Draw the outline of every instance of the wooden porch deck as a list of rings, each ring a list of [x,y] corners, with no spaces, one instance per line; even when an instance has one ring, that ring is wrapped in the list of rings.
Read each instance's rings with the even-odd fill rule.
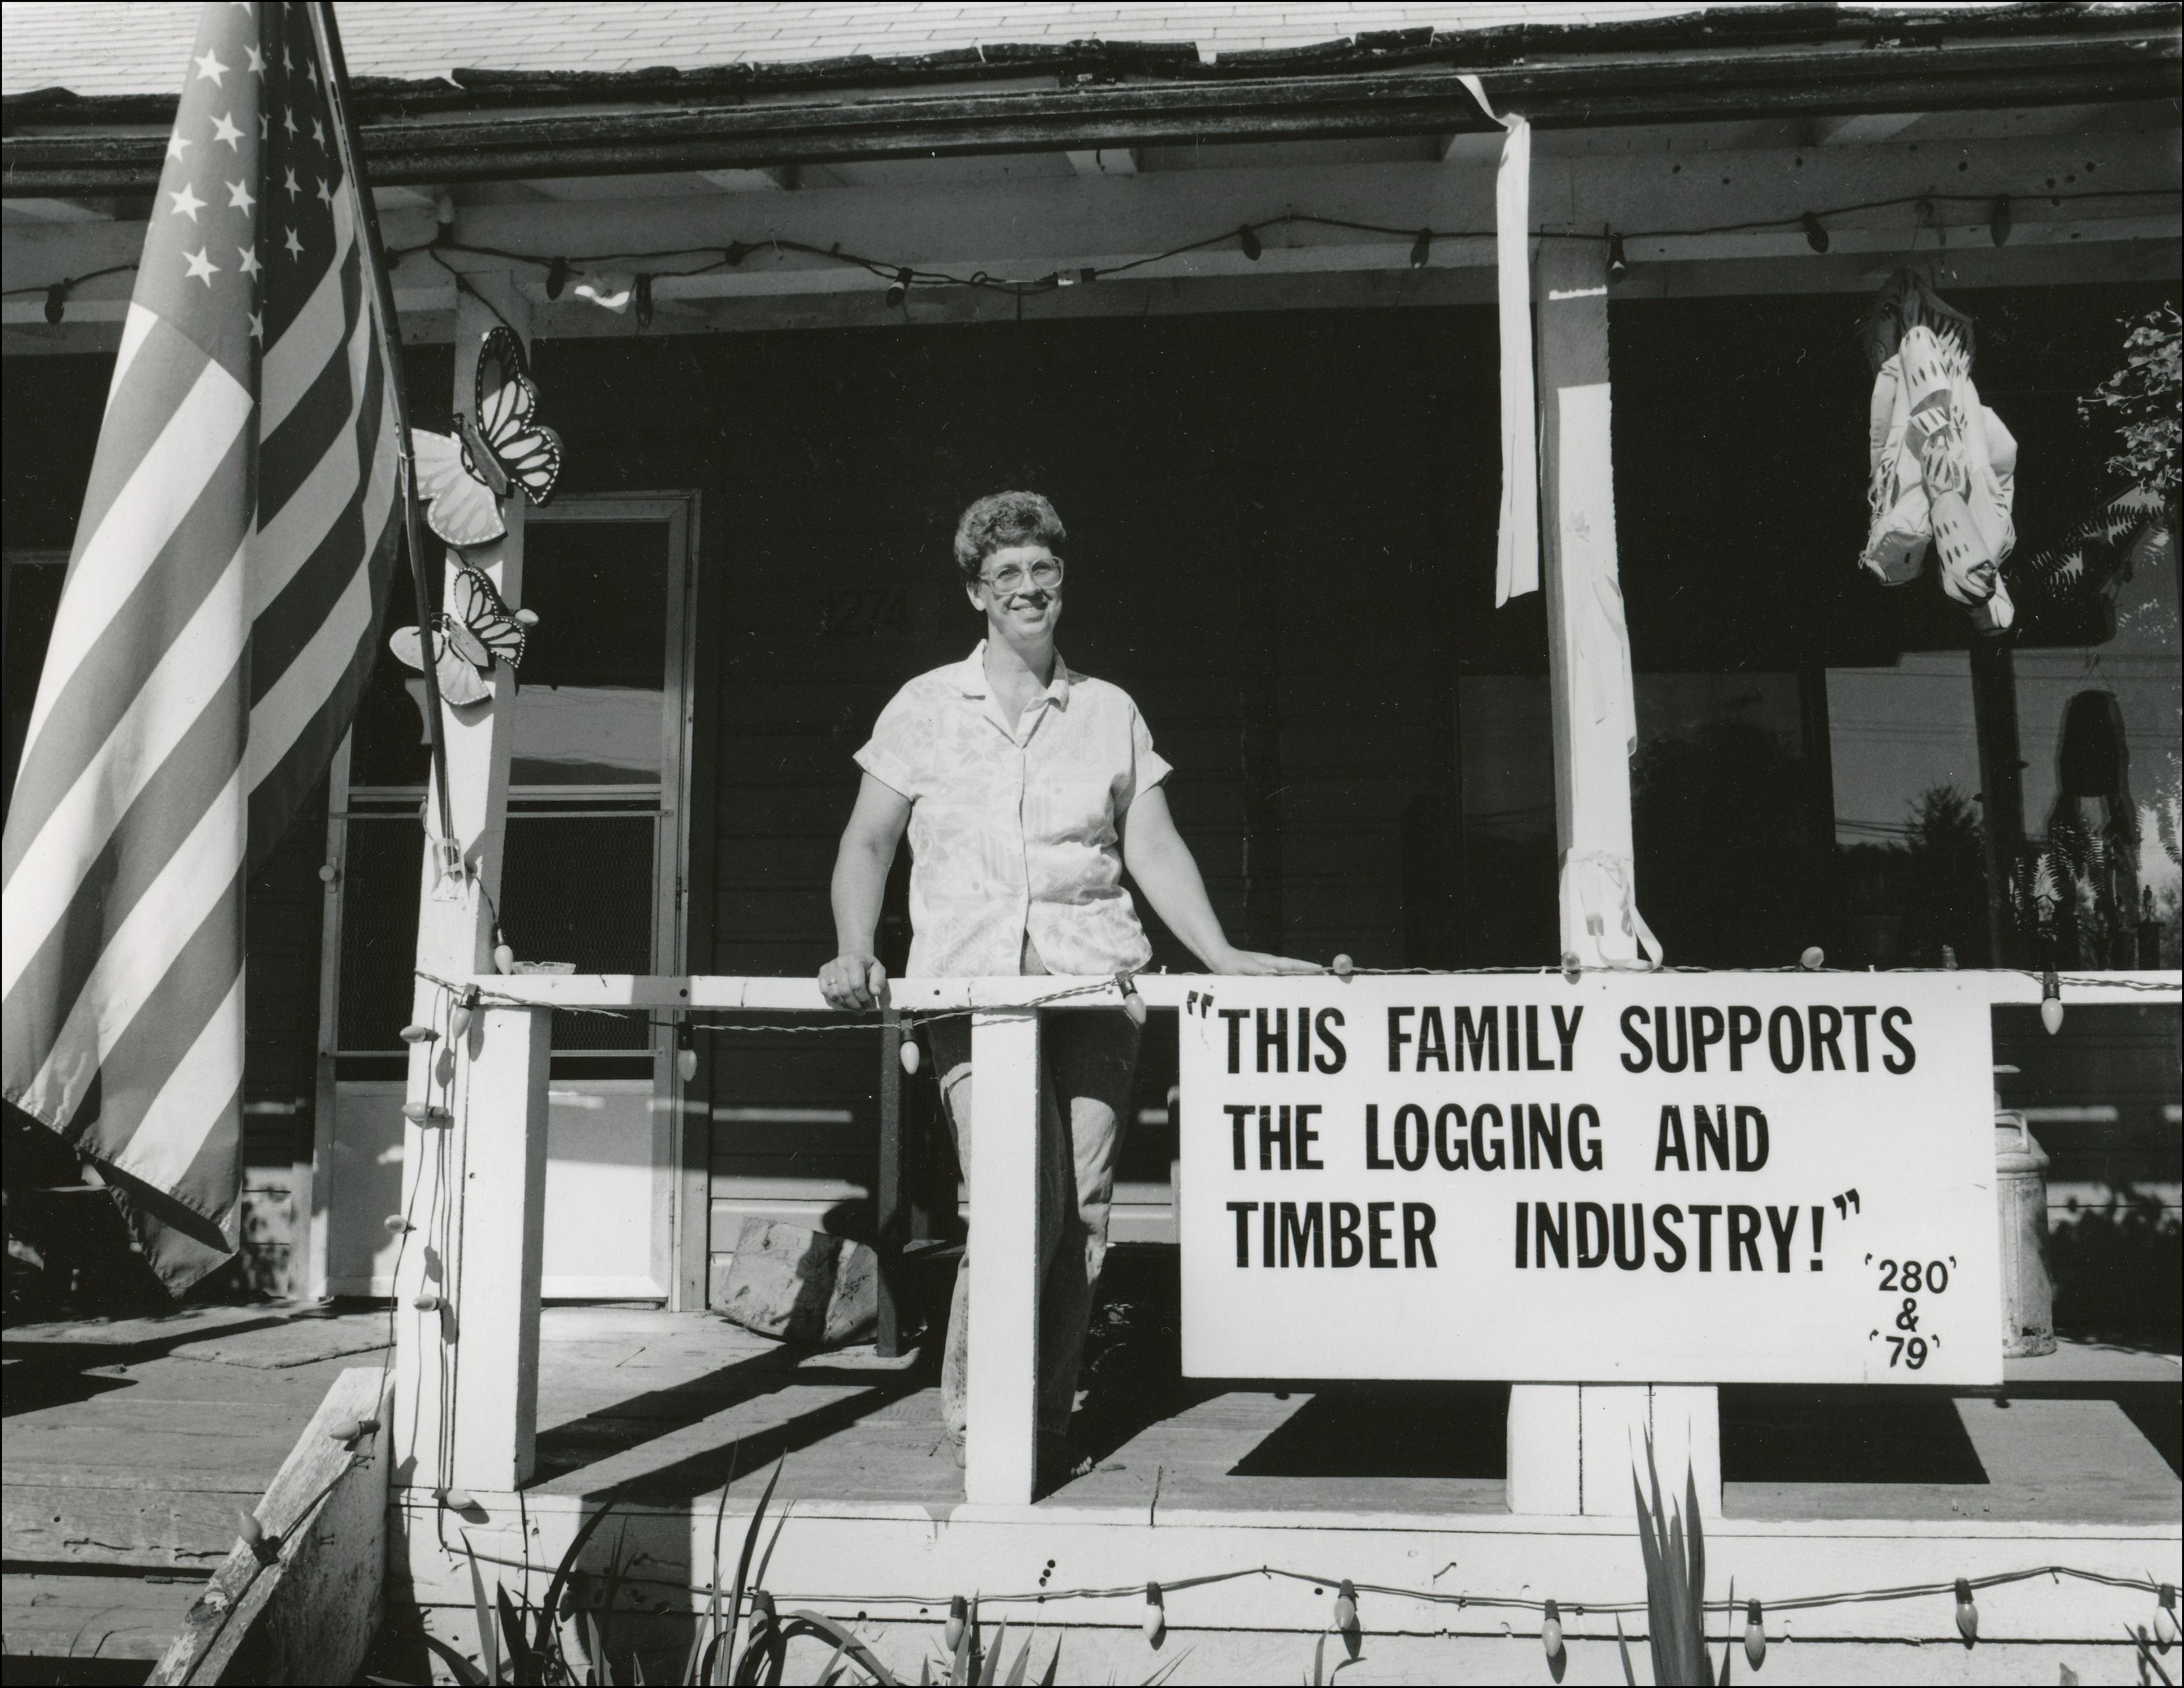
[[[234,1513],[261,1492],[337,1373],[384,1352],[385,1312],[213,1309],[163,1319],[10,1329],[5,1337],[6,1646],[9,1680],[79,1680],[92,1659],[105,1680],[136,1680],[170,1636],[198,1585],[233,1542]],[[939,1418],[931,1366],[877,1362],[867,1350],[814,1355],[788,1351],[709,1315],[572,1306],[543,1313],[537,1480],[526,1492],[533,1518],[591,1511],[610,1496],[653,1518],[710,1517],[733,1468],[730,1512],[749,1508],[778,1457],[786,1457],[779,1496],[818,1513],[924,1518],[928,1531],[969,1512]],[[1724,1531],[1775,1520],[1875,1520],[2015,1528],[2036,1557],[2038,1538],[2121,1531],[2168,1563],[2184,1503],[2178,1480],[2181,1375],[2176,1356],[2068,1345],[2050,1359],[2013,1363],[2003,1391],[1728,1390],[1722,1399]],[[1094,1336],[1084,1415],[1095,1468],[1031,1508],[1033,1520],[1237,1526],[1237,1551],[1273,1517],[1304,1527],[1507,1530],[1502,1474],[1506,1390],[1477,1384],[1231,1388],[1177,1379],[1163,1329],[1111,1319]],[[498,1515],[474,1533],[482,1542],[505,1526]],[[1151,1254],[1118,1273],[1160,1271]]]

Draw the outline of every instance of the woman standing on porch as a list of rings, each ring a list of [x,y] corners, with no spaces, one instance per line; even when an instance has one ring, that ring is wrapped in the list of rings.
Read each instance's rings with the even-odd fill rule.
[[[887,978],[872,950],[888,873],[906,827],[912,837],[911,976],[1120,975],[1145,968],[1152,952],[1121,878],[1125,866],[1156,912],[1211,971],[1231,974],[1318,973],[1313,964],[1236,949],[1228,942],[1160,787],[1170,772],[1131,699],[1115,686],[1070,671],[1054,646],[1062,603],[1064,526],[1050,503],[1034,493],[1007,492],[978,499],[960,519],[953,550],[970,603],[985,616],[987,637],[966,660],[914,678],[886,705],[856,760],[864,773],[832,878],[838,954],[818,974],[827,1000],[844,1010],[877,1006]],[[1039,1407],[1042,1485],[1066,1479],[1078,1467],[1067,1438],[1082,1345],[1104,1257],[1114,1175],[1138,1051],[1138,1028],[1120,1008],[1053,1014],[1043,1028]],[[972,1151],[971,1038],[967,1020],[950,1017],[928,1028],[959,1156],[967,1176]],[[968,1252],[956,1280],[942,1371],[943,1417],[961,1461],[966,1418]]]

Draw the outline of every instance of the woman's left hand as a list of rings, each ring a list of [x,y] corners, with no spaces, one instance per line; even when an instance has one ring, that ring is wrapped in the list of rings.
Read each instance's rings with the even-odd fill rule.
[[[1213,960],[1212,971],[1219,974],[1240,976],[1320,975],[1330,970],[1319,964],[1281,955],[1230,948]]]

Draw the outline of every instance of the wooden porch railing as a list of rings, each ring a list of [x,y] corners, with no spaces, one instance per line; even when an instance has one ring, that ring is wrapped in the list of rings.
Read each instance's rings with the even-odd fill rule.
[[[393,1480],[399,1488],[504,1494],[521,1487],[533,1471],[550,1015],[555,1006],[715,1014],[727,1010],[831,1015],[813,980],[767,977],[484,976],[453,983],[477,991],[479,1005],[454,1047],[449,1079],[414,1099],[406,1139],[405,1212],[415,1230],[398,1270]],[[1111,982],[1046,977],[896,981],[893,1006],[914,1015],[967,1011],[972,1018],[978,1143],[970,1179],[973,1294],[979,1308],[969,1348],[967,1499],[972,1503],[1020,1507],[1033,1499],[1036,1468],[1037,1235],[1040,1013],[1119,1005]],[[1613,1422],[1656,1429],[1668,1458],[1684,1438],[1708,1510],[1719,1509],[1719,1440],[1712,1389],[1620,1385],[1518,1384],[1510,1407],[1509,1485],[1512,1511],[1552,1514],[1582,1511],[1579,1444]],[[2071,1002],[2147,1002],[2149,988],[2173,993],[2176,975],[2142,972],[2070,984]],[[1155,974],[1136,981],[1148,1007],[1174,1010],[1198,978]],[[1995,1004],[2038,1004],[2042,990],[2036,976],[1986,973]],[[436,1023],[446,1035],[455,994],[447,992]]]

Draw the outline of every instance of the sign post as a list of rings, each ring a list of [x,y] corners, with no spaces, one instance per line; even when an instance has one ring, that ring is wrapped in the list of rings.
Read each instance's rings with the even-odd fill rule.
[[[1183,1352],[1188,1376],[1479,1379],[1648,1386],[1733,1382],[1993,1384],[2002,1379],[1988,997],[1976,980],[1945,974],[1723,974],[1466,975],[1223,980],[1186,1001],[1181,1019]],[[1658,1425],[1663,1452],[1681,1437]]]

